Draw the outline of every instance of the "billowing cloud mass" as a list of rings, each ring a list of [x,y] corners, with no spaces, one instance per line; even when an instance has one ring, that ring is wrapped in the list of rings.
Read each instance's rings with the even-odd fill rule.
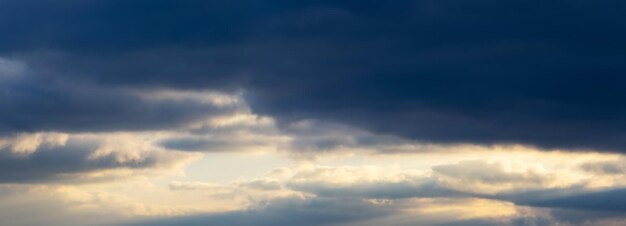
[[[400,0],[392,1],[345,0],[291,1],[111,0],[0,0],[0,210],[0,225],[102,225],[316,225],[623,225],[626,221],[626,163],[626,77],[626,48],[626,3],[617,0],[548,2],[531,0],[499,1]]]

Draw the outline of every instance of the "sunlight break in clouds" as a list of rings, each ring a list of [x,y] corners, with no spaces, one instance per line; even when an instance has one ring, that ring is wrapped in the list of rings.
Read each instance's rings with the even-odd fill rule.
[[[94,224],[155,224],[176,225],[180,222],[211,221],[229,224],[232,216],[250,217],[250,222],[272,223],[288,223],[299,218],[273,219],[265,216],[285,208],[297,211],[296,217],[315,215],[327,224],[377,225],[383,222],[406,226],[418,220],[424,225],[483,220],[498,224],[510,224],[521,219],[532,219],[561,224],[568,223],[546,212],[544,202],[624,187],[619,162],[622,155],[555,151],[547,152],[530,147],[515,145],[484,146],[465,144],[448,145],[421,143],[387,135],[380,135],[344,125],[308,120],[279,126],[273,118],[252,113],[245,101],[233,96],[227,106],[210,99],[218,96],[220,100],[227,96],[210,92],[186,93],[169,92],[165,97],[151,97],[150,101],[192,101],[231,110],[209,115],[168,130],[125,132],[75,133],[52,132],[14,135],[2,138],[4,181],[10,185],[3,188],[5,197],[11,197],[11,205],[61,205],[55,212],[68,215],[57,222],[62,223],[80,222],[83,217],[95,217]],[[316,205],[327,205],[345,210],[372,212],[372,217],[360,219],[358,215],[341,217],[316,210]],[[230,172],[209,165],[212,159],[227,159],[233,167],[243,169]],[[202,174],[219,174],[228,179],[216,181],[206,180]],[[24,221],[13,219],[16,225],[28,225],[43,219]],[[272,160],[257,166],[247,164],[261,158]],[[241,175],[236,172],[250,172],[264,169],[264,174]],[[43,160],[56,162],[63,160],[63,165],[46,164]],[[335,202],[348,202],[346,207]],[[170,223],[162,217],[172,218]]]

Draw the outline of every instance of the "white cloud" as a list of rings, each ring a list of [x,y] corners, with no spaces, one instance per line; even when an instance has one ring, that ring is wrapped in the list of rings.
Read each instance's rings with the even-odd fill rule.
[[[36,151],[41,146],[64,146],[69,138],[68,134],[64,133],[23,133],[14,136],[8,137],[0,138],[0,150],[4,150],[7,149],[13,153],[17,155],[29,155]]]

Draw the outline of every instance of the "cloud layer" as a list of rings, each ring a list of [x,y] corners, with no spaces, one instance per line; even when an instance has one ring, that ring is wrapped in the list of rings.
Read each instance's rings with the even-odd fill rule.
[[[272,115],[282,122],[309,118],[341,122],[377,132],[392,134],[425,142],[490,144],[519,143],[549,148],[621,151],[624,147],[623,88],[623,55],[620,49],[624,34],[620,30],[623,4],[616,1],[551,3],[536,1],[453,3],[446,1],[397,1],[393,3],[352,1],[246,2],[217,2],[191,1],[175,4],[169,1],[100,1],[87,2],[69,1],[59,4],[48,1],[3,1],[0,32],[10,34],[0,40],[0,54],[22,60],[41,73],[36,80],[65,82],[78,81],[100,84],[109,90],[113,87],[163,87],[235,91],[244,88],[255,112]],[[50,112],[52,120],[39,120],[33,115],[21,120],[14,115],[3,115],[4,130],[32,129],[36,126],[57,127],[58,115],[72,114],[75,121],[63,123],[65,129],[82,128],[120,130],[142,128],[163,120],[160,116],[173,109],[187,114],[169,118],[174,123],[194,116],[198,107],[170,104],[155,106],[114,92],[96,93],[77,90],[68,94],[65,88],[29,86],[4,86],[2,108],[27,109],[21,115],[31,112]],[[96,120],[103,121],[100,128],[84,125]],[[108,109],[127,111],[121,119]],[[15,65],[3,63],[6,72],[15,71]]]
[[[4,0],[0,2],[0,210],[0,225],[82,225],[86,218],[92,225],[344,225],[624,225],[626,176],[626,104],[625,51],[626,3],[617,0],[550,2],[534,0],[485,1],[411,0],[381,1],[357,0],[246,1],[158,0]]]

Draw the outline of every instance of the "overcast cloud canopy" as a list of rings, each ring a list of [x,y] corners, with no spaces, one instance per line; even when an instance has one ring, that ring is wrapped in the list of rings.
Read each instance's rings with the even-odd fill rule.
[[[110,87],[152,87],[236,90],[244,90],[255,111],[278,117],[282,122],[305,118],[321,119],[350,124],[377,132],[392,134],[421,141],[441,143],[520,143],[550,148],[594,149],[621,151],[625,148],[626,118],[624,79],[625,4],[618,1],[483,1],[479,3],[435,0],[382,2],[378,1],[192,1],[176,2],[160,0],[152,1],[24,1],[11,0],[0,2],[0,55],[23,61],[39,74],[28,79],[43,81],[75,81]],[[77,118],[63,119],[54,116],[61,110],[44,108],[52,113],[44,128],[74,129],[75,120],[92,117],[93,113],[86,101],[79,98],[57,106]],[[14,126],[17,111],[1,113],[0,124],[16,132],[32,129],[27,121]],[[12,102],[25,97],[9,95],[14,87],[2,87],[1,109],[15,108]],[[54,98],[68,91],[34,87],[29,95],[45,95]],[[124,130],[130,127],[115,123],[106,125],[108,130]],[[91,97],[96,101],[106,101],[114,95]],[[46,104],[47,98],[37,98],[39,107]],[[127,112],[125,105],[110,107]],[[25,120],[42,121],[36,117],[28,116]],[[192,117],[196,110],[188,109]]]

